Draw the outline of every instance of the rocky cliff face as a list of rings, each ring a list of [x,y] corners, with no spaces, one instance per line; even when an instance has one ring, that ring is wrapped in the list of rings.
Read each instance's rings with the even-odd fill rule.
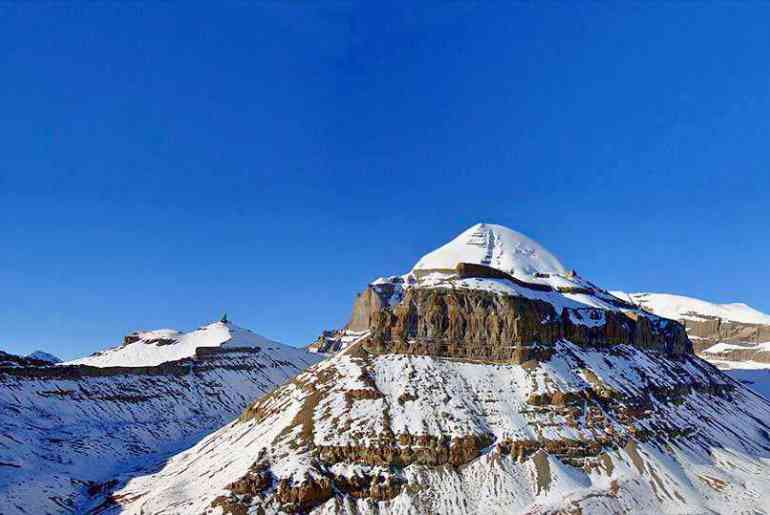
[[[491,361],[524,363],[536,352],[546,356],[557,340],[565,339],[582,346],[605,347],[624,343],[674,356],[692,352],[692,346],[681,324],[657,317],[650,317],[635,311],[609,311],[588,307],[563,307],[558,313],[553,304],[541,300],[478,290],[428,289],[414,288],[407,290],[400,302],[391,309],[379,296],[376,289],[370,287],[360,298],[379,298],[368,306],[370,324],[368,330],[370,335],[363,347],[373,353],[404,353]]]
[[[617,299],[574,274],[563,274],[554,256],[530,241],[481,225],[420,261],[419,273],[375,280],[356,302],[352,324],[361,336],[339,347],[339,352],[248,407],[238,419],[171,460],[159,472],[131,481],[112,496],[118,510],[129,513],[175,513],[182,507],[189,512],[233,513],[404,514],[662,513],[763,512],[770,489],[770,404],[693,354],[683,326]],[[449,265],[454,257],[477,257],[476,266],[511,266],[502,274],[460,274]]]
[[[752,361],[770,364],[770,349],[766,349],[759,344],[770,342],[770,325],[756,324],[750,324],[714,318],[715,319],[695,320],[682,319],[681,321],[686,328],[688,335],[692,338],[697,352],[702,354],[708,359],[720,359],[728,361]],[[720,343],[734,344],[734,346],[713,347]]]
[[[4,359],[0,371],[0,510],[4,514],[59,513],[84,513],[103,504],[112,491],[143,468],[161,462],[168,455],[190,446],[203,436],[238,415],[248,403],[292,378],[320,357],[301,350],[274,344],[271,348],[198,348],[193,356],[155,366],[125,367],[100,367],[80,365],[51,366],[47,363],[23,358],[13,361]]]

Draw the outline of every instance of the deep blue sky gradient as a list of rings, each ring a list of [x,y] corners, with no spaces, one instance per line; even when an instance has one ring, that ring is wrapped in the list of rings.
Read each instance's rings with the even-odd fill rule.
[[[179,5],[46,7],[30,4],[0,6],[0,349],[23,354],[40,348],[70,359],[118,342],[121,336],[137,328],[195,328],[227,311],[235,322],[292,345],[308,344],[321,330],[345,324],[355,293],[378,276],[405,272],[423,255],[479,220],[503,224],[536,238],[581,274],[608,288],[682,293],[719,302],[743,301],[770,313],[770,5],[763,4],[635,6],[479,4],[386,9],[359,4],[337,4],[331,8],[289,3],[220,8]]]

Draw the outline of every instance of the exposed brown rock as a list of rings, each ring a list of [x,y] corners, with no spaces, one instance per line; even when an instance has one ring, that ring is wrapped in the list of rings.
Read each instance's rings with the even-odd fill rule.
[[[363,293],[359,294],[355,300],[350,321],[346,327],[352,331],[364,331],[369,328],[373,314],[383,309],[387,303],[385,299],[389,298],[393,291],[392,285],[385,285],[377,288],[369,287]]]
[[[365,389],[357,389],[349,390],[345,392],[345,396],[348,401],[370,399],[370,400],[382,398],[383,394],[377,390],[372,388]]]
[[[123,340],[123,344],[124,346],[138,341],[142,339],[141,338],[137,333],[133,333],[128,335],[124,336]]]
[[[550,489],[552,479],[550,469],[550,465],[547,458],[547,452],[540,450],[534,454],[532,458],[536,473],[536,484],[537,488],[536,495],[546,492]]]
[[[450,465],[458,467],[466,464],[480,456],[482,449],[490,445],[494,440],[493,435],[469,435],[450,439],[444,436],[399,434],[392,442],[385,442],[381,445],[376,447],[354,446],[343,447],[335,446],[325,446],[319,447],[319,457],[322,462],[330,465],[341,462],[352,462],[376,466],[404,466],[415,464],[430,466]]]
[[[719,353],[703,353],[703,357],[714,358],[730,361],[755,361],[765,363],[770,363],[770,352],[764,351],[760,349],[752,348],[755,344],[770,341],[770,325],[758,324],[753,324],[724,320],[717,317],[708,317],[694,313],[700,320],[685,319],[679,320],[686,328],[688,335],[692,338],[695,352],[700,354],[717,343],[722,342],[733,344],[743,348],[727,350]]]
[[[246,475],[227,486],[226,488],[235,494],[254,496],[262,492],[272,484],[272,476],[270,472],[268,462],[254,463]]]
[[[307,476],[298,484],[293,484],[290,480],[284,479],[279,482],[276,494],[276,499],[283,505],[284,509],[295,511],[306,511],[325,502],[333,496],[333,485],[332,480],[326,477],[320,477],[316,478]]]
[[[217,508],[221,508],[224,515],[249,515],[249,505],[245,500],[232,496],[219,496],[213,500],[210,507]]]
[[[522,363],[526,361],[548,359],[553,351],[549,348],[559,339],[563,338],[579,345],[602,347],[625,343],[675,356],[693,352],[683,327],[678,323],[657,317],[635,316],[624,313],[588,309],[582,310],[565,309],[558,314],[548,302],[475,290],[459,290],[412,288],[407,290],[401,302],[393,307],[385,306],[369,314],[371,336],[363,341],[363,348],[372,353],[398,353],[439,356],[476,360]],[[594,320],[588,325],[573,322],[573,316],[578,320],[586,317]]]

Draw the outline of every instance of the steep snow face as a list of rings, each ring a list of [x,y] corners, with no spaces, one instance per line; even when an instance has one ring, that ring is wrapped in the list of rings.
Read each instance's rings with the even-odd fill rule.
[[[46,352],[38,350],[32,353],[27,356],[28,358],[35,359],[43,361],[53,364],[62,362],[62,360],[56,356]]]
[[[711,317],[729,321],[753,324],[770,324],[770,315],[761,312],[743,303],[718,304],[686,296],[661,293],[628,293],[620,291],[613,291],[612,294],[621,299],[638,305],[660,316],[676,320],[686,319],[695,320],[701,320]]]
[[[155,366],[162,363],[187,358],[195,355],[196,349],[204,347],[241,348],[253,348],[262,347],[279,349],[283,347],[278,343],[229,322],[215,322],[188,333],[183,333],[169,329],[164,329],[146,332],[139,332],[129,336],[127,342],[120,346],[96,353],[90,356],[66,362],[65,365],[87,365],[99,367],[129,366]]]
[[[416,271],[435,270],[454,270],[458,263],[482,264],[518,276],[531,276],[537,273],[554,274],[566,274],[566,269],[555,256],[537,242],[520,233],[499,225],[481,223],[471,227],[450,242],[426,255],[412,269]]]

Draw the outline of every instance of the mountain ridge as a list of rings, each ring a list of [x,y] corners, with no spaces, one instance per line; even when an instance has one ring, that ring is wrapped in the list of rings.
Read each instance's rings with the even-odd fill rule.
[[[38,360],[0,355],[0,408],[14,416],[0,417],[0,502],[3,514],[81,512],[99,508],[113,489],[136,473],[195,443],[202,437],[236,417],[250,402],[292,378],[303,369],[321,359],[318,355],[271,341],[269,345],[244,345],[241,339],[235,338],[236,346],[226,346],[233,338],[222,339],[235,325],[218,327],[197,343],[222,344],[197,347],[190,353],[189,346],[184,347],[184,358],[169,361],[162,341],[150,341],[187,333],[166,330],[130,334],[122,346],[143,345],[147,351],[163,353],[160,359],[124,362],[119,355],[108,353],[111,362],[101,361],[98,366],[85,364],[53,364]],[[248,342],[259,343],[246,333]]]
[[[434,513],[696,513],[762,510],[767,501],[755,493],[770,490],[770,403],[695,355],[683,324],[654,314],[614,296],[573,273],[491,267],[484,250],[471,256],[459,254],[456,261],[440,261],[441,268],[423,268],[373,281],[355,300],[351,322],[342,333],[326,333],[318,344],[335,346],[338,352],[253,404],[236,420],[175,457],[156,473],[132,479],[112,496],[115,511],[130,513],[358,513],[403,514]],[[496,263],[508,263],[505,254]]]
[[[742,303],[717,304],[691,297],[658,293],[637,293],[611,292],[616,295],[638,305],[646,310],[682,323],[694,344],[694,349],[699,355],[725,369],[747,369],[770,368],[770,316]]]

